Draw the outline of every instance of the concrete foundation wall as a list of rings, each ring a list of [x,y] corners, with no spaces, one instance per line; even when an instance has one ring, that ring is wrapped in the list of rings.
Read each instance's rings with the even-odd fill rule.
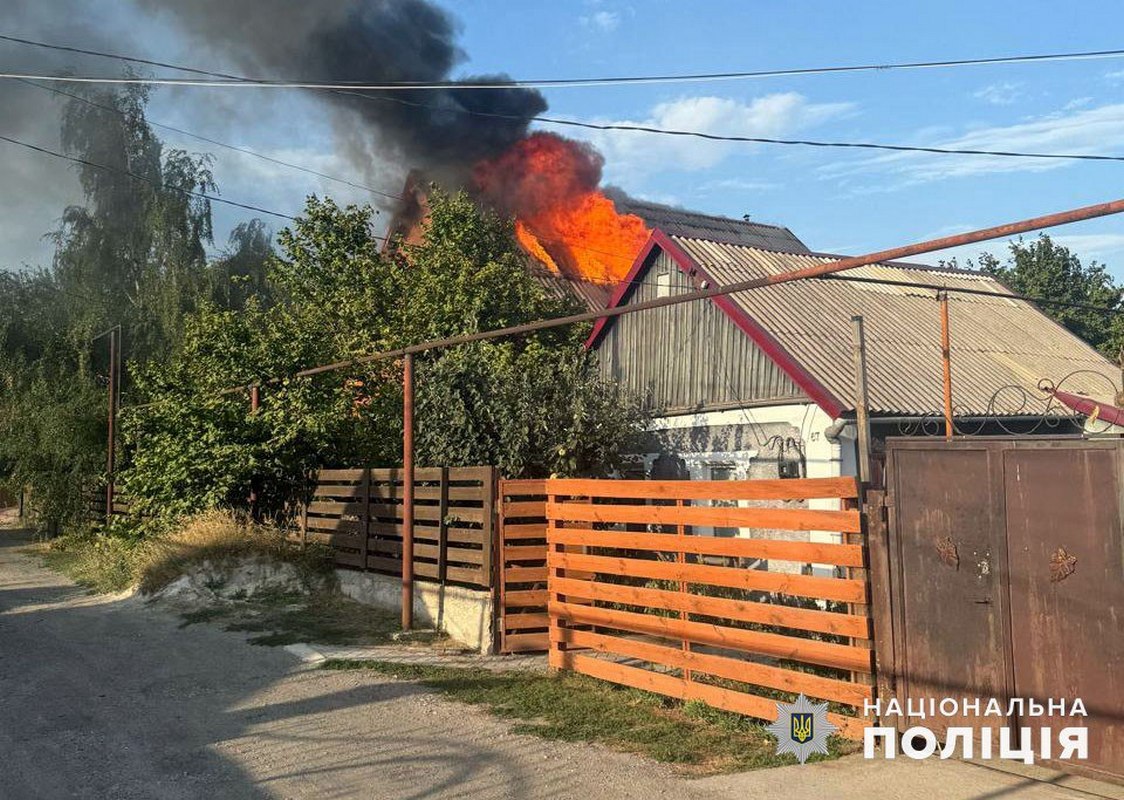
[[[494,608],[490,592],[415,580],[413,613],[416,626],[434,628],[445,632],[452,638],[482,653],[492,652],[494,640]],[[336,570],[341,590],[345,595],[361,603],[390,610],[401,611],[401,580],[393,576],[349,570]]]

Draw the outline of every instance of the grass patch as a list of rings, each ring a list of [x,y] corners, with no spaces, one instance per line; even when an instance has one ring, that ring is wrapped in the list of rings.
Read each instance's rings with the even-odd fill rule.
[[[699,702],[684,703],[663,696],[619,686],[576,673],[565,672],[548,675],[521,671],[496,672],[480,669],[397,664],[377,661],[328,661],[322,668],[338,670],[362,669],[422,683],[455,700],[484,707],[497,716],[515,721],[515,731],[554,740],[595,742],[671,764],[692,774],[710,774],[796,764],[792,755],[776,756],[774,740],[758,722],[743,716],[714,709]],[[830,758],[857,750],[857,744],[834,736],[829,742]],[[809,760],[825,760],[821,755]]]
[[[66,575],[80,585],[99,593],[118,592],[131,588],[136,582],[137,573],[141,559],[140,546],[136,541],[121,537],[90,532],[81,532],[56,538],[39,550],[48,568]]]

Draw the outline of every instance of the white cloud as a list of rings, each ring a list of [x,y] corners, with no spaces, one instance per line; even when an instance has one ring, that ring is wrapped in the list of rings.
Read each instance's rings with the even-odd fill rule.
[[[1124,81],[1124,70],[1118,70],[1116,71],[1111,71],[1103,75],[1104,79],[1113,83]]]
[[[1005,126],[978,127],[953,138],[931,139],[924,137],[915,140],[914,144],[939,148],[1038,153],[1079,154],[1099,154],[1118,153],[1124,150],[1124,104],[1113,104],[1090,108],[1068,109]],[[1022,158],[991,156],[959,156],[917,153],[895,153],[851,162],[834,164],[821,170],[824,177],[869,176],[876,172],[890,173],[900,177],[900,181],[891,186],[882,183],[881,189],[896,189],[904,186],[946,179],[996,173],[1049,171],[1075,162],[1062,159]]]
[[[638,125],[666,129],[690,130],[708,133],[757,137],[781,137],[850,114],[855,107],[850,103],[812,103],[797,92],[767,94],[745,103],[731,99],[712,96],[689,96],[656,105],[645,119],[637,120],[596,119],[592,121],[602,124]],[[676,137],[629,131],[591,131],[583,134],[604,153],[610,180],[634,179],[655,171],[699,171],[712,168],[737,151],[743,152],[752,145],[702,140],[694,137]]]
[[[580,17],[580,21],[583,26],[596,29],[606,33],[611,32],[619,26],[620,22],[620,13],[609,11],[604,10]]]
[[[1119,262],[1124,254],[1124,234],[1108,233],[1093,234],[1056,235],[1051,237],[1055,242],[1068,248],[1084,262],[1094,259],[1105,260],[1111,257]]]
[[[734,177],[718,179],[707,181],[696,187],[696,193],[703,194],[726,192],[756,192],[767,191],[780,188],[780,184],[773,182],[738,178]]]
[[[985,102],[995,105],[1011,105],[1024,96],[1019,83],[1001,82],[988,85],[974,92],[972,96]]]

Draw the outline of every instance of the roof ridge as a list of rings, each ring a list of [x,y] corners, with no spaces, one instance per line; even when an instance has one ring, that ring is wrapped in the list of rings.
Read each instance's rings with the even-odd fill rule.
[[[773,223],[761,222],[756,220],[734,217],[670,205],[656,202],[633,198],[628,198],[623,201],[613,198],[615,204],[628,206],[633,205],[645,206],[682,214],[727,222],[731,222],[741,225],[751,225],[792,232],[787,226]]]

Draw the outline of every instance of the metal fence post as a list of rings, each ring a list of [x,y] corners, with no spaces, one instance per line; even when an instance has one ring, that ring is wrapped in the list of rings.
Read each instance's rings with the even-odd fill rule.
[[[403,521],[402,544],[402,597],[401,624],[404,631],[412,629],[413,615],[414,506],[414,360],[412,354],[406,353],[403,363]]]

